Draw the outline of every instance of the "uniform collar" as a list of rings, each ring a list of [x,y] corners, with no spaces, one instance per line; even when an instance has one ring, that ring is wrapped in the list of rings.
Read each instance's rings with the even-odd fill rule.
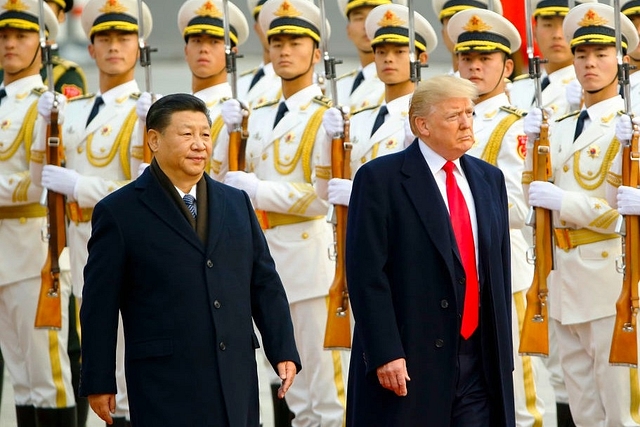
[[[44,86],[43,80],[39,74],[35,74],[37,75],[28,76],[17,80],[11,83],[6,86],[1,86],[5,89],[8,98],[14,98],[16,95],[27,92],[35,88]]]
[[[612,112],[616,112],[621,109],[623,105],[623,101],[621,95],[617,95],[613,97],[605,100],[604,100],[593,105],[587,108],[590,120],[600,122],[600,119],[607,116],[610,116]]]
[[[408,112],[409,107],[409,103],[413,93],[408,94],[395,99],[386,104],[388,111],[389,116],[399,116]]]
[[[224,97],[231,97],[232,93],[230,84],[228,82],[224,82],[213,86],[208,87],[193,94],[193,95],[207,103],[210,101],[214,101],[219,100]]]
[[[285,102],[289,111],[295,111],[299,110],[301,106],[308,105],[311,99],[317,96],[322,96],[322,91],[318,85],[313,84],[299,91],[292,95],[287,99],[281,98],[279,102]]]
[[[506,93],[501,93],[493,97],[485,100],[475,105],[474,111],[475,111],[476,118],[492,118],[486,115],[493,116],[496,111],[501,107],[510,105],[510,103]]]
[[[97,96],[101,96],[106,106],[114,103],[118,100],[125,96],[128,96],[133,93],[139,92],[139,88],[135,79],[125,83],[108,90],[104,93],[98,92]]]

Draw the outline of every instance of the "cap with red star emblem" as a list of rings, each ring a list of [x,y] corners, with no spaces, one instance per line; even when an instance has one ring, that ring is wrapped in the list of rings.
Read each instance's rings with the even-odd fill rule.
[[[402,45],[409,45],[409,30],[408,25],[409,11],[408,7],[398,4],[380,5],[373,9],[368,15],[365,22],[365,27],[367,36],[371,41],[372,46],[383,43],[390,43]],[[430,54],[437,47],[437,36],[431,24],[421,15],[417,12],[414,12],[415,45],[417,49]]]
[[[38,32],[40,27],[38,19],[39,15],[39,0],[5,0],[0,3],[0,28],[14,28],[22,30]],[[56,16],[45,2],[44,8],[46,33],[49,40],[55,40],[58,33],[58,22]]]
[[[178,26],[185,40],[191,35],[196,34],[206,34],[215,37],[224,38],[223,4],[222,0],[188,0],[181,7],[178,13]],[[241,10],[237,6],[228,1],[229,18],[230,40],[234,46],[240,45],[247,40],[249,33],[249,29],[247,21]]]
[[[348,18],[349,14],[354,10],[361,7],[375,7],[380,5],[396,3],[395,4],[407,5],[406,0],[341,0],[337,0],[339,8],[343,15]]]
[[[569,11],[569,7],[568,0],[531,0],[533,13],[533,17],[544,16],[566,16]],[[575,1],[575,5],[590,3],[597,3],[597,0],[579,0]]]
[[[521,43],[521,39],[517,29],[508,19],[497,13],[488,10],[474,9],[469,9],[458,13],[451,18],[447,26],[447,31],[450,38],[456,43],[454,49],[454,53],[462,53],[470,51],[485,52],[491,52],[500,51],[510,54],[520,48]]]
[[[138,32],[138,5],[136,0],[89,0],[84,7],[82,12],[81,19],[82,26],[87,37],[92,38],[97,32],[114,30],[126,32]],[[150,34],[153,24],[151,13],[147,5],[143,2],[142,4],[144,29],[145,34],[143,35],[146,40]]]
[[[432,4],[434,12],[441,22],[446,18],[449,18],[461,11],[471,9],[482,9],[487,10],[489,9],[488,0],[433,0]],[[501,0],[493,0],[493,10],[501,15],[503,11]]]
[[[268,38],[276,34],[282,34],[308,36],[315,40],[316,42],[320,43],[320,29],[321,21],[319,8],[312,1],[304,0],[268,0],[263,4],[258,18],[260,26]],[[330,23],[326,21],[327,37],[330,37]]]
[[[585,4],[577,6],[570,10],[564,20],[563,27],[564,35],[570,45],[573,52],[578,45],[587,44],[612,45],[615,46],[615,33],[614,24],[615,12],[612,6],[599,3]],[[638,34],[635,26],[629,18],[621,13],[620,18],[622,38],[622,45],[623,51],[628,52],[634,51],[638,44]]]

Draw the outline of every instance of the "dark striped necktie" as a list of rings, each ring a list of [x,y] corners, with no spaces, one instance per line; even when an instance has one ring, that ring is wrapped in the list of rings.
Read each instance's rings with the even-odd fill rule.
[[[196,218],[197,214],[196,198],[189,194],[185,194],[183,197],[184,202],[194,219]]]

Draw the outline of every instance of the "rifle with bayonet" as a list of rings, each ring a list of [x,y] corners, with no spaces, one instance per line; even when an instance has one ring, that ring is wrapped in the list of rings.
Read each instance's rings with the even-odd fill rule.
[[[151,58],[151,52],[157,52],[157,49],[149,47],[145,39],[145,30],[143,0],[137,0],[138,18],[138,43],[140,55],[140,64],[145,73],[145,91],[152,94],[152,103],[155,99],[152,91]],[[143,137],[143,162],[150,163],[152,159],[152,154],[147,142],[147,138],[146,125]]]
[[[229,171],[245,171],[245,155],[246,143],[248,136],[247,128],[248,124],[248,115],[244,115],[241,123],[237,124],[229,133],[228,164]],[[237,72],[236,59],[243,57],[235,52],[231,46],[230,33],[229,11],[228,0],[223,0],[223,22],[224,32],[225,54],[226,69],[232,92],[232,98],[237,100]]]
[[[421,81],[421,70],[423,67],[427,67],[427,64],[422,64],[416,56],[415,29],[415,10],[413,0],[408,0],[407,4],[408,8],[408,21],[409,43],[410,76],[410,80],[416,85]]]
[[[527,305],[523,322],[519,348],[519,353],[525,355],[535,355],[548,357],[549,353],[549,336],[548,295],[547,280],[550,272],[554,267],[554,236],[552,211],[541,207],[531,208],[526,224],[533,227],[533,247],[528,250],[527,257],[528,261],[534,264],[534,275],[532,283],[526,294]],[[530,0],[525,0],[527,35],[527,48],[530,78],[534,79],[536,107],[542,111],[542,122],[539,136],[534,142],[532,154],[533,176],[533,181],[551,181],[551,166],[548,117],[542,105],[541,74],[541,59],[534,55],[532,23],[532,14]]]
[[[609,362],[614,365],[619,365],[637,367],[638,358],[637,347],[637,315],[639,310],[638,291],[638,283],[640,279],[640,264],[638,256],[640,252],[640,217],[635,215],[620,216],[616,231],[621,235],[622,249],[622,254],[616,261],[616,269],[623,274],[623,283],[620,295],[616,303],[616,316],[610,351]],[[629,142],[624,144],[622,152],[622,185],[638,188],[640,154],[638,144],[640,134],[636,126]],[[631,108],[629,70],[630,65],[623,60],[623,55],[621,37],[621,17],[619,0],[614,0],[614,18],[616,33],[616,46],[619,71],[618,76],[619,82],[622,88],[625,105],[625,112],[631,117]]]
[[[66,244],[65,198],[63,194],[45,190],[42,197],[48,209],[47,224],[42,236],[48,243],[47,257],[41,272],[41,284],[34,325],[37,328],[58,329],[62,328],[62,314],[59,258]],[[42,62],[46,69],[48,85],[48,90],[54,94],[54,100],[49,123],[47,127],[46,144],[46,163],[58,166],[64,166],[64,151],[60,136],[60,128],[58,123],[59,105],[55,95],[53,79],[52,45],[48,44],[45,31],[44,0],[40,0],[39,5],[39,33]]]
[[[349,308],[349,298],[346,275],[345,258],[347,216],[348,210],[347,206],[339,205],[331,205],[328,215],[328,221],[333,224],[334,236],[334,241],[330,251],[330,258],[335,260],[335,275],[329,290],[328,315],[325,330],[324,349],[351,349],[351,330]],[[343,112],[345,126],[342,133],[338,133],[332,136],[331,147],[331,170],[333,178],[351,179],[350,162],[351,143],[349,141],[349,115]],[[328,32],[324,0],[319,0],[321,28],[321,36],[325,73],[325,82],[328,82],[331,89],[332,99],[332,105],[340,109],[337,89],[335,65],[343,62],[331,56],[328,50]]]

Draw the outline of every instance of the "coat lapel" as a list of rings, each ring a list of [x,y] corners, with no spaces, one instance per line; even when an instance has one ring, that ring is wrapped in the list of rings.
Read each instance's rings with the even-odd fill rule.
[[[226,215],[227,203],[226,199],[223,195],[221,190],[208,175],[205,175],[205,179],[207,184],[208,218],[208,233],[207,246],[206,250],[208,255],[215,249],[221,236]]]

